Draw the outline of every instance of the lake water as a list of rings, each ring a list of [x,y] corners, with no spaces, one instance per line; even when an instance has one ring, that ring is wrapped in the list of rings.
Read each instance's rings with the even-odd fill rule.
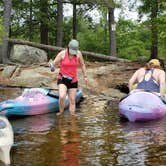
[[[11,150],[11,165],[14,166],[85,166],[145,166],[149,165],[156,166],[162,166],[166,165],[166,118],[161,119],[156,121],[136,123],[132,123],[127,121],[121,121],[118,116],[117,104],[111,107],[106,107],[102,109],[95,107],[87,102],[88,98],[86,98],[77,109],[77,116],[71,118],[67,110],[63,117],[57,117],[55,113],[33,116],[9,118],[14,130],[14,144]],[[1,96],[0,101],[9,98],[13,98],[21,93],[20,90],[16,91],[11,89],[12,90],[0,90]],[[96,103],[98,96],[96,98]]]

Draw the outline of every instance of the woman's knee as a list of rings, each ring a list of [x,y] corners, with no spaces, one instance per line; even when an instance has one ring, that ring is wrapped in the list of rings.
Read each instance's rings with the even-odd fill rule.
[[[75,105],[76,103],[75,99],[76,100],[75,98],[72,98],[69,100],[70,104]]]
[[[59,87],[59,99],[61,100],[65,100],[66,96],[66,90],[67,90],[65,86],[66,85],[60,84]]]
[[[64,101],[66,97],[66,95],[64,94],[59,94],[59,100]]]

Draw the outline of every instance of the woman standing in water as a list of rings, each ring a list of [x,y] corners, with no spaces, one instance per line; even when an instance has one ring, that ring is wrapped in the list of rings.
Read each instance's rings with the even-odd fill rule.
[[[69,106],[69,111],[71,115],[75,115],[76,105],[76,93],[78,86],[77,69],[80,64],[81,67],[85,82],[87,84],[86,66],[85,65],[83,57],[81,51],[79,51],[79,42],[76,40],[72,39],[69,43],[67,48],[58,53],[54,60],[52,64],[50,64],[51,70],[52,71],[54,71],[54,67],[59,64],[60,64],[60,68],[58,76],[58,81],[57,81],[59,92],[59,113],[56,114],[59,115],[63,114],[65,105],[65,100],[67,92],[68,92]]]

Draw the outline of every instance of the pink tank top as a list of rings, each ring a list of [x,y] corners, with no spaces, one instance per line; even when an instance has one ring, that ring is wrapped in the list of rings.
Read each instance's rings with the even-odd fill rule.
[[[79,62],[78,57],[76,56],[74,56],[70,59],[69,60],[68,49],[66,49],[64,58],[63,59],[62,61],[61,59],[60,65],[60,69],[58,77],[58,79],[61,79],[62,75],[65,75],[73,78],[72,81],[72,83],[77,82],[77,69]]]

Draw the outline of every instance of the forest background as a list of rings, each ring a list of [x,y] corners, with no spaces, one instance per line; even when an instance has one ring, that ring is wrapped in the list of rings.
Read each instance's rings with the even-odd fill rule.
[[[143,57],[147,59],[154,58],[166,59],[166,2],[163,0],[129,0],[127,1],[121,0],[49,0],[0,0],[0,37],[1,41],[0,52],[0,63],[8,63],[10,41],[7,39],[16,39],[60,47],[66,47],[68,42],[72,38],[78,39],[80,43],[80,49],[92,52],[120,58],[135,60]],[[124,5],[126,1],[130,10],[136,9],[139,16],[137,20],[128,19],[130,16],[124,17],[123,12],[125,12]],[[65,10],[64,5],[71,5],[72,15],[65,15]],[[95,19],[96,16],[91,14],[94,9],[98,11],[100,17]],[[115,19],[115,12],[116,8],[120,10],[117,21]],[[49,58],[52,58],[53,54],[49,51]],[[145,15],[147,19],[143,19]]]

